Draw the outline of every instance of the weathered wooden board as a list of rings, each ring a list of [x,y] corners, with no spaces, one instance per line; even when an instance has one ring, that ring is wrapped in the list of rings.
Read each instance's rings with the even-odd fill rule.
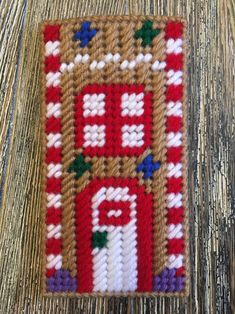
[[[0,313],[175,313],[235,313],[234,298],[234,253],[234,213],[232,213],[232,201],[235,189],[234,162],[234,118],[235,48],[234,44],[235,30],[235,4],[233,0],[207,0],[203,1],[191,0],[128,0],[65,1],[55,0],[1,0],[0,5],[0,185]],[[39,284],[40,278],[40,192],[39,185],[41,174],[39,169],[41,148],[39,139],[40,127],[39,50],[38,23],[45,19],[64,18],[97,14],[136,14],[181,15],[188,19],[190,52],[189,65],[189,153],[190,167],[189,171],[191,239],[191,293],[188,299],[166,298],[78,298],[70,299],[41,297]]]

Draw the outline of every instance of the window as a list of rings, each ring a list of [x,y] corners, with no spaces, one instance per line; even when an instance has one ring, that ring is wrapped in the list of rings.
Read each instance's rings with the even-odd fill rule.
[[[144,85],[124,85],[112,84],[110,85],[89,85],[83,88],[82,92],[76,97],[75,110],[75,134],[76,148],[83,148],[83,154],[93,156],[139,156],[150,144],[151,139],[152,117],[152,94],[144,91]]]

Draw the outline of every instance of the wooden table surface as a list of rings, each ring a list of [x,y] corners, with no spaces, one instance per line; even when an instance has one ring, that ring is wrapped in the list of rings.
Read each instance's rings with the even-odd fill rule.
[[[235,5],[234,0],[138,0],[86,0],[82,1],[64,0],[1,0],[0,6],[0,180],[0,313],[173,313],[235,313],[234,300],[234,217],[232,210],[232,200],[235,191],[234,160],[234,111],[235,69],[234,65]],[[189,100],[188,104],[189,122],[189,172],[191,277],[191,288],[190,297],[185,299],[171,298],[76,298],[72,299],[42,297],[40,290],[40,212],[41,208],[39,183],[41,179],[40,164],[41,145],[39,140],[40,126],[39,49],[38,23],[42,20],[100,14],[136,14],[181,15],[187,19],[189,27],[189,44],[191,49],[189,63]]]

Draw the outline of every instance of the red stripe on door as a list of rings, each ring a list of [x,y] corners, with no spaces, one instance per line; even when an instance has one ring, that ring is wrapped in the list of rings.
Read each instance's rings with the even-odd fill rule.
[[[75,207],[76,213],[76,240],[77,268],[78,292],[81,293],[90,292],[93,290],[92,267],[92,252],[91,241],[92,231],[91,210],[91,206],[89,194],[89,189],[86,189],[80,193],[76,197],[75,201],[76,203]]]
[[[153,262],[152,257],[153,253],[152,224],[153,215],[152,208],[152,194],[146,194],[143,187],[141,187],[141,192],[138,188],[137,216],[137,250],[138,258],[137,256],[138,264],[138,283],[137,292],[148,292],[152,291],[152,283],[153,273],[152,268]]]

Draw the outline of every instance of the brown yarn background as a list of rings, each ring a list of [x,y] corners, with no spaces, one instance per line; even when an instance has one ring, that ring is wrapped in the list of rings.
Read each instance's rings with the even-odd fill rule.
[[[165,57],[166,43],[164,37],[164,29],[167,19],[163,18],[141,17],[116,17],[110,18],[90,17],[91,27],[98,30],[97,34],[92,39],[88,47],[80,48],[79,43],[72,40],[75,31],[80,29],[81,23],[84,19],[80,19],[62,22],[61,33],[61,62],[69,63],[74,61],[76,54],[84,55],[88,53],[90,58],[88,63],[80,63],[76,65],[72,72],[66,72],[62,75],[61,84],[63,96],[62,101],[62,125],[63,169],[62,200],[63,216],[62,223],[63,245],[63,268],[70,270],[72,275],[76,276],[75,233],[74,208],[75,193],[81,192],[94,177],[138,177],[140,185],[145,185],[146,193],[153,193],[153,272],[156,276],[166,267],[167,255],[166,242],[167,244],[166,223],[166,169],[165,160],[166,149],[165,118],[166,112],[165,95],[165,70],[153,72],[150,67],[155,60],[164,61]],[[67,172],[68,167],[77,154],[82,153],[82,148],[75,151],[74,132],[74,96],[79,94],[84,86],[97,82],[101,84],[118,83],[127,84],[143,84],[146,91],[151,91],[153,95],[152,134],[152,146],[139,157],[85,157],[86,161],[92,163],[91,170],[84,173],[81,178],[75,180],[75,175]],[[135,31],[141,28],[143,23],[146,19],[153,20],[153,28],[161,28],[160,34],[154,38],[151,47],[142,48],[141,39],[135,40],[134,35]],[[160,160],[162,164],[159,170],[154,173],[153,179],[144,180],[142,173],[136,173],[135,169],[137,164],[143,160],[150,152],[154,155],[154,161]],[[119,53],[121,57],[119,64],[109,63],[101,70],[90,70],[89,66],[93,60],[101,61],[107,53]],[[120,70],[120,64],[125,60],[131,61],[140,53],[152,53],[152,61],[147,63],[140,62],[133,70]],[[187,232],[183,235],[187,239]]]

